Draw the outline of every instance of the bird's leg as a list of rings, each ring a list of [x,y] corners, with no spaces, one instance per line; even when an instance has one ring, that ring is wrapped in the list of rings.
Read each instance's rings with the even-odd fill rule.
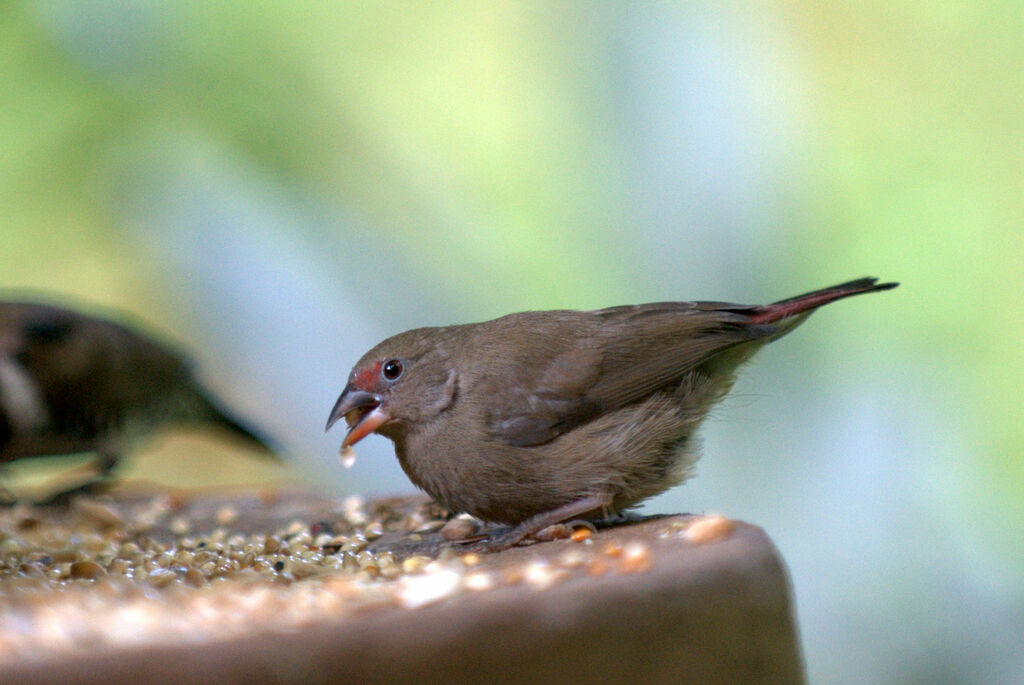
[[[103,446],[97,449],[97,458],[95,464],[97,472],[82,483],[60,491],[37,503],[44,506],[53,505],[66,505],[74,495],[87,494],[96,494],[104,491],[111,483],[113,471],[120,459],[118,451],[111,446]]]
[[[598,509],[605,509],[611,504],[613,497],[608,493],[595,493],[552,510],[535,515],[522,522],[506,533],[493,537],[476,545],[476,549],[486,552],[495,552],[510,548],[527,538],[534,536],[540,531],[548,527]]]
[[[18,500],[14,493],[5,485],[0,482],[0,508],[4,508],[11,507],[18,503]],[[0,464],[0,477],[6,479],[9,474],[8,465],[6,464]]]

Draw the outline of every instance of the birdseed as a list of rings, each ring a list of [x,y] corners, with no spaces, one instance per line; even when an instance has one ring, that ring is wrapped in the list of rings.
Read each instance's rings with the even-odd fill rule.
[[[544,544],[570,546],[548,558],[480,554],[450,543],[444,531],[454,524],[462,535],[476,535],[480,524],[466,516],[447,520],[447,513],[431,503],[393,504],[349,496],[335,502],[332,516],[311,520],[289,515],[285,524],[257,530],[248,525],[249,510],[233,502],[208,507],[201,517],[183,497],[163,496],[124,501],[77,498],[67,510],[20,506],[0,510],[0,667],[26,657],[75,652],[98,647],[229,638],[259,629],[284,631],[376,607],[415,609],[465,594],[515,586],[540,591],[595,575],[642,572],[649,568],[655,551],[641,543],[584,545],[563,541]],[[254,506],[288,508],[286,498],[263,496]],[[596,540],[588,529],[580,528],[573,539]]]

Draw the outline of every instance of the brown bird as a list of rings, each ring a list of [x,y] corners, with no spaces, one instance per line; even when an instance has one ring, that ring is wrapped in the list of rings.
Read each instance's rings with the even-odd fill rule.
[[[694,432],[713,404],[731,389],[738,367],[762,346],[793,330],[817,308],[844,297],[894,288],[899,284],[864,278],[763,306],[708,302],[665,302],[588,311],[521,312],[482,323],[410,330],[385,340],[368,352],[355,366],[327,421],[327,429],[344,416],[349,426],[343,449],[375,431],[393,440],[401,466],[412,482],[448,509],[516,527],[483,545],[492,551],[509,547],[549,526],[575,518],[591,519],[622,511],[685,480],[698,456]]]
[[[0,302],[0,463],[26,458],[95,452],[98,473],[84,483],[54,495],[53,500],[62,500],[72,493],[101,489],[109,480],[123,453],[160,428],[176,424],[207,423],[218,425],[263,454],[274,454],[272,445],[229,414],[196,380],[190,367],[177,352],[116,322],[60,307],[30,302]]]

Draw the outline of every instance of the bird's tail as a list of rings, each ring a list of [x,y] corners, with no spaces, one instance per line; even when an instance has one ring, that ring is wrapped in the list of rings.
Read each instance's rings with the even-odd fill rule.
[[[203,394],[202,397],[205,405],[203,419],[229,433],[258,454],[276,460],[280,460],[281,449],[277,442],[265,435],[260,431],[251,427],[244,421],[236,417],[219,403],[207,394]]]
[[[862,278],[779,301],[759,308],[749,315],[750,324],[769,324],[810,312],[824,305],[846,297],[867,293],[887,290],[897,287],[898,283],[892,282],[877,284],[877,278]],[[807,316],[803,316],[794,321],[794,325]],[[792,326],[784,326],[784,330],[788,332]]]

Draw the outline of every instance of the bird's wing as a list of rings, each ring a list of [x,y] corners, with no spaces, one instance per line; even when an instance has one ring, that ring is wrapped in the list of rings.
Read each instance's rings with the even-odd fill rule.
[[[485,419],[493,436],[517,447],[543,444],[598,415],[640,400],[654,391],[680,381],[688,371],[726,349],[772,334],[776,328],[769,325],[749,325],[747,314],[757,307],[713,302],[675,302],[612,308],[585,313],[565,312],[563,317],[538,321],[523,352],[506,361],[499,378],[504,379],[504,387],[492,378],[493,387],[485,389],[493,399]]]

